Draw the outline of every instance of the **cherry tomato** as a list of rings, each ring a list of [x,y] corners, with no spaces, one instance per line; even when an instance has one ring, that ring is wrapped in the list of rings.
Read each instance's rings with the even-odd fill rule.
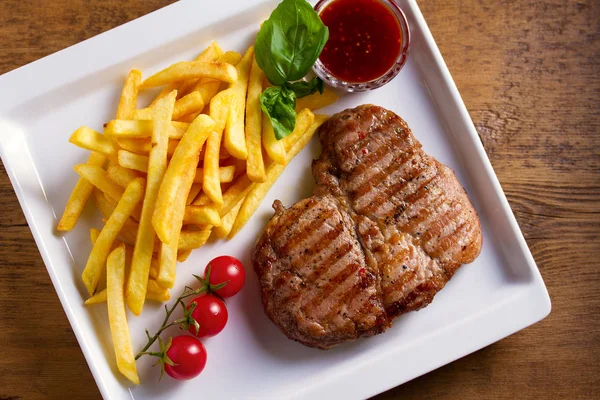
[[[206,272],[210,266],[210,273],[209,282],[214,285],[224,282],[228,282],[223,288],[216,290],[217,294],[224,298],[230,297],[238,293],[244,285],[245,277],[245,272],[243,264],[239,260],[234,257],[228,256],[220,256],[210,261],[205,271]]]
[[[192,313],[192,317],[199,323],[199,329],[197,333],[195,326],[191,325],[189,328],[189,332],[198,337],[209,337],[214,336],[221,332],[227,323],[228,317],[228,312],[225,303],[220,299],[212,295],[202,295],[192,300],[187,307],[190,308],[191,304],[196,303],[196,307]]]
[[[167,356],[177,365],[173,366],[166,364],[164,366],[165,371],[168,375],[177,380],[187,380],[195,377],[200,374],[206,365],[207,355],[205,348],[201,342],[193,336],[183,335],[172,338],[172,344],[166,352]]]

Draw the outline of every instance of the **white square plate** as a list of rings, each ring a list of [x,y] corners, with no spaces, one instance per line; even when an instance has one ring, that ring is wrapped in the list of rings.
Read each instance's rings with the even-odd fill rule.
[[[272,212],[271,203],[279,198],[288,206],[310,193],[314,184],[309,165],[320,149],[316,139],[293,160],[246,227],[232,241],[211,244],[195,252],[179,269],[174,295],[193,282],[192,273],[201,273],[207,262],[217,255],[230,254],[243,260],[248,270],[245,290],[228,302],[230,321],[222,334],[205,341],[209,356],[207,367],[199,378],[181,383],[168,378],[158,383],[158,368],[151,368],[149,359],[138,363],[142,385],[132,388],[116,371],[105,306],[83,307],[86,292],[79,277],[91,248],[88,229],[100,224],[89,208],[75,229],[63,237],[53,230],[78,177],[71,167],[86,160],[87,153],[67,143],[71,133],[82,124],[100,130],[103,123],[113,118],[123,80],[129,68],[141,68],[147,76],[173,62],[192,58],[213,39],[225,49],[243,51],[252,41],[261,20],[266,19],[278,1],[266,0],[227,0],[217,6],[198,1],[180,2],[0,77],[0,154],[51,278],[91,370],[105,399],[142,399],[193,398],[200,394],[208,398],[364,398],[391,388],[495,342],[545,317],[550,312],[550,301],[541,276],[528,249],[459,94],[415,1],[399,0],[411,27],[412,41],[408,63],[390,84],[369,93],[347,95],[324,111],[331,113],[363,103],[374,103],[391,109],[405,119],[427,152],[452,168],[466,189],[481,218],[484,237],[482,253],[474,263],[463,266],[428,308],[400,317],[386,333],[327,351],[311,349],[287,339],[266,317],[261,306],[257,280],[249,265],[250,250]],[[135,350],[144,343],[144,327],[155,330],[164,316],[160,306],[147,306],[141,317],[129,317]]]

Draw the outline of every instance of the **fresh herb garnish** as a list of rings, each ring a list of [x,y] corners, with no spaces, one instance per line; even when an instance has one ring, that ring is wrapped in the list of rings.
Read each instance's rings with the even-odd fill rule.
[[[255,55],[258,64],[271,84],[276,85],[266,89],[261,95],[261,107],[272,123],[275,135],[278,140],[290,134],[295,127],[296,115],[295,109],[296,99],[317,92],[323,93],[323,82],[315,76],[310,82],[300,81],[310,70],[319,56],[329,37],[328,29],[322,22],[318,15],[306,0],[283,0],[263,24],[256,38]]]

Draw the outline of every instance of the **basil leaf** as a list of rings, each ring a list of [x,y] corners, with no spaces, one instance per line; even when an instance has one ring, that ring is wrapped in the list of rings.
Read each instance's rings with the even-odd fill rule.
[[[295,92],[297,98],[301,98],[309,95],[314,93],[318,91],[322,94],[324,89],[324,84],[322,80],[318,77],[314,77],[311,81],[299,81],[291,83],[288,82],[283,85],[291,89]]]
[[[270,118],[277,141],[288,135],[292,132],[295,126],[296,118],[295,105],[296,107],[296,96],[293,90],[285,86],[280,87],[269,87],[260,95],[261,107],[262,111]]]
[[[310,4],[305,0],[283,0],[263,24],[256,38],[255,53],[257,62],[271,84],[281,86],[287,81],[295,81],[304,77],[316,61],[328,39],[328,30]]]

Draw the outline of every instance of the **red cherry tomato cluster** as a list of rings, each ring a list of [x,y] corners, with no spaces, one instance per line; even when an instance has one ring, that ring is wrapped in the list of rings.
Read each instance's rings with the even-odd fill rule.
[[[193,336],[181,335],[172,339],[171,344],[166,351],[167,358],[164,364],[164,370],[168,375],[177,380],[185,380],[193,378],[200,374],[206,365],[207,355],[205,347],[198,338],[203,338],[215,336],[223,330],[228,320],[228,312],[223,298],[231,297],[239,292],[243,286],[245,279],[245,272],[242,263],[236,258],[229,256],[221,256],[210,261],[205,270],[203,280],[209,288],[208,293],[196,297],[187,304],[187,309],[193,319],[198,324],[190,324],[188,330]],[[216,285],[218,289],[211,289]]]

